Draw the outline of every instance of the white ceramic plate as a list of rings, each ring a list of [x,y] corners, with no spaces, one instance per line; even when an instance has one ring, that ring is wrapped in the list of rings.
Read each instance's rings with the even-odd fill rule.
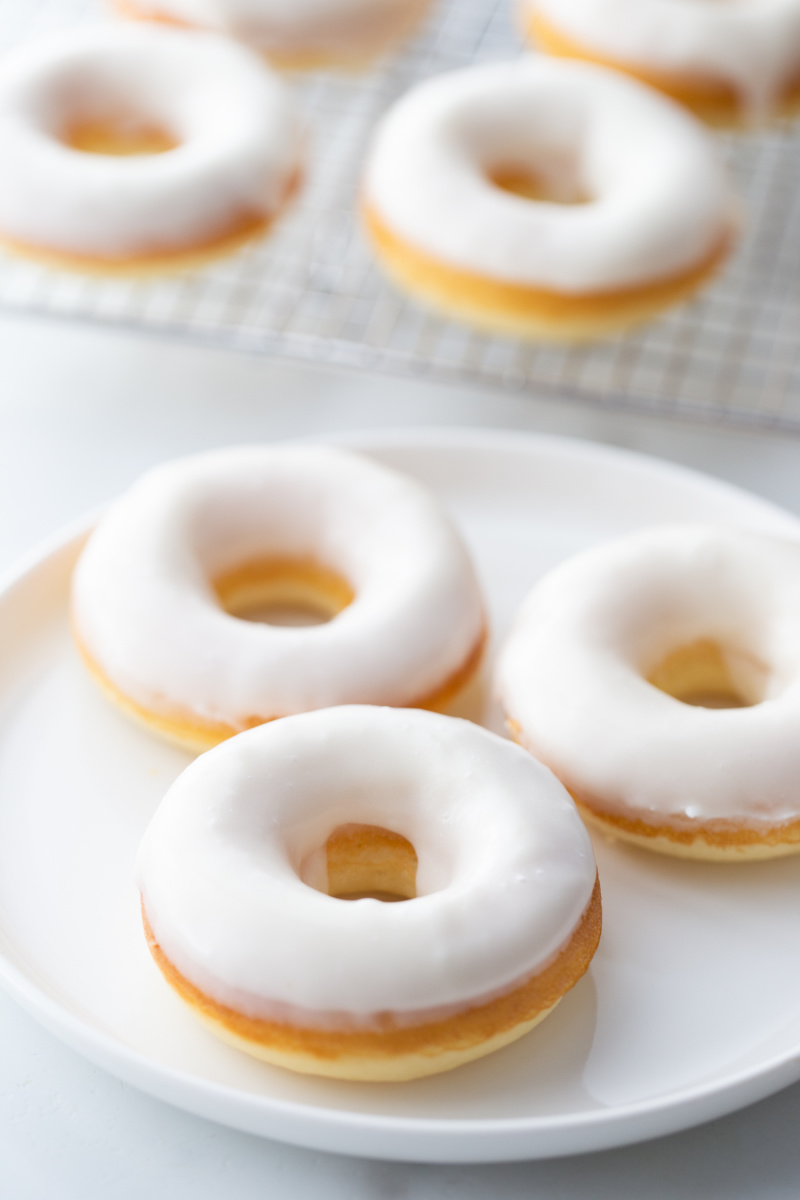
[[[796,947],[800,857],[768,864],[709,866],[665,859],[617,844],[597,843],[606,921],[601,945],[590,972],[544,1024],[517,1044],[459,1071],[404,1085],[359,1085],[294,1076],[241,1055],[208,1034],[169,991],[148,957],[130,870],[140,836],[160,797],[189,759],[134,728],[94,691],[71,648],[67,620],[68,580],[84,532],[72,531],[30,558],[0,588],[0,980],[44,1024],[95,1062],[155,1096],[225,1124],[305,1146],[375,1157],[431,1161],[484,1161],[556,1155],[612,1146],[687,1127],[753,1101],[800,1077],[800,959]],[[495,638],[501,637],[525,592],[546,569],[585,546],[648,524],[689,520],[724,522],[798,536],[800,524],[759,499],[690,472],[630,454],[557,439],[487,433],[425,433],[351,439],[375,457],[420,478],[440,494],[468,538],[488,594]]]

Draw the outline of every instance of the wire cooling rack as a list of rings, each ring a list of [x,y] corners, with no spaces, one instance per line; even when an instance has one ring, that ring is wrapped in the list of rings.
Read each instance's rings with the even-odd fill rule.
[[[723,137],[724,150],[747,207],[746,235],[735,259],[711,289],[635,334],[569,349],[480,335],[459,324],[432,315],[402,296],[380,276],[360,230],[355,205],[361,164],[374,122],[415,80],[474,61],[512,57],[522,50],[513,27],[512,0],[439,0],[425,28],[413,42],[368,73],[355,76],[314,73],[291,80],[312,137],[310,174],[300,199],[268,238],[199,271],[140,280],[85,278],[44,268],[0,254],[0,308],[151,330],[297,358],[595,401],[601,403],[800,433],[800,131],[788,127],[756,135]],[[40,31],[106,17],[99,0],[0,0],[0,51]]]

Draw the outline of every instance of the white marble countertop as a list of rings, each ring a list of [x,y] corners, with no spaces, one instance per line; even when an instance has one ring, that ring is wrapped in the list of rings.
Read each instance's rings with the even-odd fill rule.
[[[6,566],[39,539],[122,489],[153,461],[215,445],[360,428],[461,424],[553,432],[625,446],[678,461],[742,485],[800,513],[800,442],[514,396],[335,373],[124,335],[35,321],[6,319],[0,322],[0,566]],[[218,1127],[152,1100],[93,1067],[56,1041],[0,993],[0,1195],[3,1200],[118,1200],[136,1197],[205,1200],[224,1194],[234,1200],[268,1196],[344,1200],[635,1200],[664,1200],[703,1193],[710,1200],[777,1200],[797,1195],[800,1172],[800,1084],[737,1114],[682,1134],[637,1146],[569,1159],[481,1167],[433,1166],[371,1162],[290,1148]]]

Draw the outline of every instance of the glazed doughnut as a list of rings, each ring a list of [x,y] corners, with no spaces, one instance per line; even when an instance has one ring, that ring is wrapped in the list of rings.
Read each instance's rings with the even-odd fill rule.
[[[242,734],[197,759],[169,790],[145,834],[136,865],[145,928],[154,958],[170,984],[215,1033],[253,1055],[300,1072],[365,1080],[402,1080],[450,1069],[508,1044],[538,1023],[586,971],[600,937],[600,895],[589,837],[567,793],[549,771],[519,748],[470,722],[421,711],[342,706],[288,718]],[[374,891],[408,903],[380,903]]]
[[[720,527],[674,526],[642,532],[589,551],[563,564],[539,583],[527,599],[500,656],[497,673],[499,695],[514,737],[556,773],[588,819],[613,835],[659,851],[691,857],[733,861],[794,853],[800,844],[800,544]]]
[[[340,704],[363,703],[436,708],[452,706],[478,673],[485,636],[483,606],[474,571],[459,536],[436,498],[417,482],[355,454],[333,448],[256,446],[215,452],[167,464],[148,473],[112,507],[93,532],[75,568],[72,598],[73,628],[81,653],[98,682],[128,713],[168,739],[192,749],[205,749],[245,728],[292,713]],[[308,605],[332,618],[325,624],[294,628],[239,618],[255,605],[277,603]]]
[[[284,85],[250,51],[218,37],[154,28],[100,26],[63,32],[23,47],[5,58],[0,71],[0,239],[6,246],[61,265],[113,269],[183,265],[187,258],[233,248],[266,228],[278,215],[299,180],[301,153],[300,129]]]
[[[285,69],[309,69],[335,66],[359,68],[410,34],[428,8],[429,0],[298,0],[291,4],[279,0],[110,0],[116,10],[125,16],[159,21],[180,26],[199,27],[241,40],[267,56],[275,65]]]
[[[550,54],[591,61],[621,70],[669,94],[704,118],[718,124],[750,123],[796,109],[800,101],[800,0],[761,0],[757,3],[699,3],[694,0],[521,0],[521,15],[525,30],[541,49]]]
[[[380,262],[399,285],[433,306],[486,329],[530,337],[587,338],[645,319],[694,290],[716,270],[731,248],[736,224],[730,192],[717,154],[705,130],[675,105],[631,80],[598,67],[531,57],[514,62],[467,68],[423,83],[400,100],[380,125],[367,165],[362,197],[366,224]]]

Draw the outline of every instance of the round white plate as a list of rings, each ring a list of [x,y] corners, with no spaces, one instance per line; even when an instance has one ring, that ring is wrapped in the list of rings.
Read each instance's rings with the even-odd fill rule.
[[[231,1126],[310,1147],[375,1157],[430,1161],[484,1161],[551,1156],[612,1146],[687,1127],[753,1101],[800,1077],[800,956],[789,951],[797,942],[800,856],[765,864],[712,866],[666,859],[599,839],[596,846],[604,900],[604,934],[590,972],[543,1025],[504,1051],[451,1073],[403,1085],[351,1084],[292,1075],[243,1055],[208,1034],[165,986],[145,947],[131,868],[138,842],[152,811],[189,758],[141,732],[105,702],[85,675],[70,643],[67,610],[69,575],[86,530],[66,534],[26,561],[0,588],[0,980],[40,1021],[95,1062],[161,1099]],[[715,521],[799,536],[796,520],[755,497],[687,471],[627,453],[556,439],[488,432],[425,432],[349,439],[373,456],[425,481],[447,504],[472,547],[487,592],[495,639],[501,638],[518,603],[540,574],[579,549],[644,525],[669,521]]]

